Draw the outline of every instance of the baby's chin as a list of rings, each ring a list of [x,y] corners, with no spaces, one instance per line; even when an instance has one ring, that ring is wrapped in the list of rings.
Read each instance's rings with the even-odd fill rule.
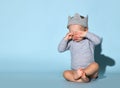
[[[75,40],[73,41],[79,42],[82,40]]]
[[[82,39],[82,37],[81,39],[73,39],[73,41],[79,42],[84,39]]]

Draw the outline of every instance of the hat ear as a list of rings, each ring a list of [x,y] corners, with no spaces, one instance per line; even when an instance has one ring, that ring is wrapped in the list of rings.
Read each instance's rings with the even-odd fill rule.
[[[88,16],[87,14],[86,19],[88,22]]]
[[[68,21],[71,20],[71,16],[68,16]]]
[[[88,15],[85,17],[86,21],[86,25],[88,28]]]
[[[79,18],[80,18],[80,16],[77,12],[74,16],[74,17]]]

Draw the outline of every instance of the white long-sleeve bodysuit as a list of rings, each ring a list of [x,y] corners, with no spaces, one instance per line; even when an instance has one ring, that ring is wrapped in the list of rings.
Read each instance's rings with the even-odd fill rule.
[[[71,54],[71,69],[76,70],[80,68],[86,68],[90,63],[94,62],[94,51],[95,45],[98,45],[101,41],[101,39],[96,35],[92,33],[88,32],[87,32],[86,36],[82,41],[78,42],[71,40],[67,40],[63,39],[60,43],[58,47],[58,51],[61,52],[63,52],[67,50],[70,50]]]

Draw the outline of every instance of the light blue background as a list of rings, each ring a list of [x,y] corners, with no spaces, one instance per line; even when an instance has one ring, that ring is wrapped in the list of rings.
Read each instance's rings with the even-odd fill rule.
[[[120,49],[120,41],[119,37],[120,33],[120,13],[119,9],[120,7],[119,5],[120,1],[118,0],[0,0],[0,72],[38,72],[55,71],[57,72],[65,70],[70,68],[70,53],[66,52],[62,54],[58,53],[57,48],[58,44],[68,31],[66,28],[68,15],[72,16],[77,12],[81,14],[82,15],[88,15],[89,17],[89,30],[103,38],[102,47],[102,52],[105,56],[109,57],[115,62],[114,66],[107,66],[106,71],[106,72],[115,73],[119,73],[120,71],[120,53],[119,55]]]

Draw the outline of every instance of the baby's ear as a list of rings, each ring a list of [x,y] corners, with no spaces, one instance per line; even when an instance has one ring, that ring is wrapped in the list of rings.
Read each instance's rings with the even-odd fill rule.
[[[85,29],[86,33],[88,30],[88,28],[86,26]]]

